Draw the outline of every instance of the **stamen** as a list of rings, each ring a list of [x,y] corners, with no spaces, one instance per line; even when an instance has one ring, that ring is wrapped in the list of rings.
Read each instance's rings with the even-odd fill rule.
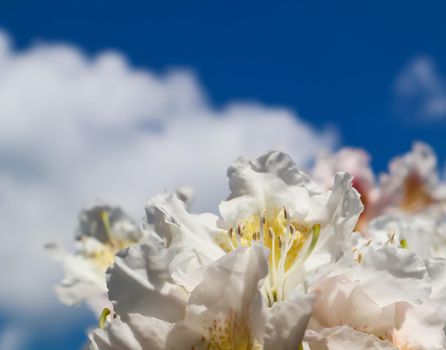
[[[104,229],[107,236],[108,240],[112,247],[116,246],[115,245],[111,231],[110,223],[109,218],[108,212],[106,210],[102,210],[100,211],[100,215],[103,225],[104,225]]]
[[[392,245],[393,243],[394,245],[394,241],[396,233],[394,230],[393,232],[388,234],[388,236],[389,238],[387,243]]]
[[[304,260],[306,260],[312,252],[314,249],[316,245],[319,238],[320,231],[321,229],[321,225],[319,224],[315,224],[312,228],[312,240],[309,248],[306,253]]]
[[[400,242],[401,248],[406,249],[408,249],[408,244],[406,239],[404,239],[400,240]]]
[[[272,240],[274,235],[274,233],[272,229],[270,228],[268,228],[268,231],[270,240]]]
[[[276,277],[276,262],[275,264],[276,258],[275,239],[275,235],[272,229],[270,227],[268,231],[269,232],[269,236],[271,241],[271,261],[272,259],[271,268],[271,274],[273,285],[274,286],[275,285]]]
[[[260,218],[260,225],[259,223],[260,231],[260,239],[263,244],[264,242],[264,238],[263,234],[265,219],[265,214],[263,214]]]
[[[237,244],[238,247],[242,246],[241,245],[241,232],[240,223],[237,228],[237,234],[235,235]]]
[[[321,228],[320,224],[314,224],[312,228],[312,239],[310,244],[304,256],[300,257],[296,260],[291,268],[289,268],[285,274],[284,280],[292,273],[296,271],[298,267],[302,265],[308,258],[311,254],[315,248],[318,240],[319,238]]]
[[[111,311],[109,308],[104,308],[100,315],[98,323],[99,323],[99,328],[103,329],[105,325],[106,320],[108,315],[110,315]]]
[[[286,229],[287,233],[290,237],[292,236],[291,229],[292,226],[291,225],[289,216],[287,211],[285,207],[284,208],[284,218],[285,218],[287,222],[286,225]],[[294,231],[294,226],[293,229]]]
[[[300,268],[314,250],[317,244],[321,228],[317,223],[310,229],[305,223],[301,226],[290,217],[290,213],[284,205],[281,210],[273,209],[259,211],[263,214],[254,214],[253,216],[241,221],[229,229],[226,236],[228,240],[226,247],[233,250],[242,246],[254,246],[259,240],[261,244],[270,249],[269,266],[269,273],[262,286],[264,297],[271,307],[276,301],[284,299],[286,282],[291,273]],[[301,231],[295,227],[302,227]]]
[[[235,247],[233,243],[233,228],[231,227],[228,231],[228,237],[227,235],[228,240],[231,250],[235,250]]]

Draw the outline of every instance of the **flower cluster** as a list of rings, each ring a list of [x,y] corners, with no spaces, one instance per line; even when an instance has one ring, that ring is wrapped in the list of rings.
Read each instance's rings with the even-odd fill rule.
[[[66,277],[57,288],[60,299],[71,305],[83,300],[103,312],[99,315],[99,327],[89,334],[89,348],[104,350],[199,350],[300,349],[323,350],[440,350],[446,347],[446,192],[438,174],[435,155],[427,145],[417,143],[409,153],[392,161],[389,172],[376,180],[367,155],[363,150],[343,149],[336,153],[321,155],[307,174],[299,170],[289,156],[280,152],[269,152],[253,159],[239,158],[228,168],[229,196],[219,204],[219,214],[191,213],[188,205],[189,195],[182,192],[158,194],[148,201],[141,229],[121,209],[108,206],[98,206],[81,212],[79,228],[79,250],[74,254],[66,253],[54,244],[47,247],[65,265]]]

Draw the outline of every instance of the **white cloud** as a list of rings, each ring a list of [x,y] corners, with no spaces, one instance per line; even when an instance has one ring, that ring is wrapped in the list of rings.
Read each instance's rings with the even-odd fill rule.
[[[4,329],[0,331],[0,350],[17,350],[22,349],[24,344],[26,341],[26,334],[23,328],[18,327],[9,325]]]
[[[446,118],[446,77],[440,75],[433,61],[427,57],[417,57],[408,64],[397,77],[395,85],[395,90],[397,98],[397,106],[403,114],[410,115],[414,115],[417,117],[427,119],[437,119]]]
[[[165,189],[170,190],[181,184],[191,184],[197,191],[196,209],[214,210],[218,201],[226,195],[226,167],[239,155],[254,155],[272,148],[286,150],[302,165],[321,148],[332,147],[336,142],[336,134],[333,130],[317,131],[288,109],[235,102],[220,110],[214,109],[205,98],[198,83],[190,73],[185,71],[159,75],[147,70],[140,70],[130,66],[122,55],[108,52],[92,58],[85,55],[77,48],[69,45],[39,45],[18,53],[9,46],[7,36],[0,34],[0,273],[3,282],[0,291],[0,309],[30,317],[53,308],[57,302],[51,288],[61,274],[56,264],[44,255],[41,248],[45,242],[55,240],[70,244],[77,213],[82,206],[97,198],[120,204],[137,216],[141,216],[144,204],[150,195]]]

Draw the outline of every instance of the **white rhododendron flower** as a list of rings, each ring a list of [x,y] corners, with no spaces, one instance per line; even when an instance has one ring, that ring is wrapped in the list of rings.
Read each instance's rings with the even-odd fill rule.
[[[343,254],[344,245],[349,241],[351,233],[363,208],[356,190],[352,189],[351,176],[345,173],[338,173],[334,179],[332,190],[326,191],[320,189],[303,173],[296,169],[295,165],[289,157],[283,153],[271,152],[252,160],[240,157],[228,170],[229,184],[231,192],[228,198],[219,205],[222,218],[219,226],[227,231],[214,238],[224,251],[230,251],[241,246],[249,246],[254,242],[258,242],[270,249],[270,271],[264,285],[264,293],[269,304],[287,299],[289,293],[297,288],[303,290],[307,275],[326,265],[337,261]]]
[[[422,259],[408,250],[388,246],[368,250],[354,266],[339,267],[312,287],[317,296],[306,337],[310,350],[390,349],[397,350],[439,350],[445,348],[444,321],[437,312],[430,299],[434,287],[427,268]]]
[[[405,248],[415,252],[421,257],[426,259],[432,256],[436,256],[435,252],[436,248],[434,242],[434,237],[439,234],[436,231],[440,228],[436,226],[436,221],[429,216],[424,214],[415,215],[408,217],[400,215],[394,215],[390,214],[381,216],[371,221],[363,231],[363,236],[366,241],[372,241],[375,245],[379,244],[383,246],[388,245]]]
[[[401,157],[395,158],[389,166],[390,170],[389,174],[382,175],[380,179],[379,198],[376,204],[376,212],[386,212],[390,210],[399,210],[411,213],[418,212],[446,198],[446,187],[439,180],[436,157],[432,149],[428,145],[418,142],[414,144],[412,151]]]
[[[411,214],[427,211],[444,217],[445,212],[444,203],[446,196],[446,185],[441,182],[439,177],[436,157],[432,149],[424,143],[416,142],[409,153],[394,159],[390,164],[388,174],[382,174],[377,182],[370,166],[370,158],[365,151],[358,149],[344,148],[333,154],[325,153],[320,155],[316,161],[312,171],[315,180],[326,188],[330,188],[329,177],[340,171],[345,171],[353,175],[353,185],[361,195],[361,200],[365,207],[358,224],[357,228],[362,230],[368,222],[383,214]]]
[[[372,215],[371,210],[378,194],[375,177],[370,165],[370,157],[368,153],[361,149],[351,148],[343,148],[335,153],[322,152],[317,158],[311,173],[313,179],[327,189],[331,189],[333,175],[339,172],[346,172],[352,175],[353,179],[352,183],[354,188],[359,192],[361,200],[364,206],[364,210],[361,214],[357,227],[362,227]]]
[[[375,244],[387,245],[388,244],[408,249],[415,252],[424,259],[432,257],[446,257],[446,222],[440,220],[437,213],[433,214],[429,211],[425,211],[419,214],[413,214],[409,216],[398,214],[392,214],[380,216],[374,219],[363,229],[362,233],[363,239],[359,242],[359,246],[371,241]]]
[[[349,242],[351,233],[362,208],[357,191],[352,188],[350,175],[342,172],[336,176],[332,190],[326,191],[320,189],[303,173],[296,169],[295,165],[287,155],[279,152],[270,152],[252,160],[240,158],[229,168],[228,172],[231,195],[220,204],[221,217],[207,213],[198,215],[188,213],[184,205],[175,195],[161,194],[150,200],[146,209],[147,217],[146,230],[150,231],[145,254],[150,256],[149,262],[144,266],[145,270],[139,276],[142,284],[149,280],[150,289],[170,293],[169,284],[181,285],[188,291],[192,290],[200,280],[203,267],[224,255],[239,248],[260,244],[270,250],[268,274],[263,283],[261,290],[267,305],[272,306],[275,302],[287,300],[294,290],[305,290],[307,281],[322,268],[342,257],[345,245]],[[121,273],[122,279],[117,280],[113,271],[121,268],[118,260],[111,272],[109,282],[109,297],[116,302],[119,288],[125,278],[125,272]],[[145,296],[127,294],[132,301],[125,306],[140,304]],[[153,276],[162,275],[156,284]],[[118,312],[121,305],[117,301]],[[160,266],[164,272],[159,273]]]
[[[368,153],[361,149],[349,148],[341,148],[338,152],[331,154],[333,153],[324,152],[318,155],[311,173],[312,178],[323,187],[327,189],[331,188],[333,175],[339,172],[346,172],[353,176],[353,185],[361,195],[361,198],[364,204],[368,203],[375,189],[376,183],[375,177],[373,171],[370,166],[370,157]]]
[[[177,321],[173,323],[165,320],[171,318],[171,314],[167,314],[171,303],[178,304],[177,295],[163,296],[157,317],[137,313],[131,313],[115,318],[109,316],[102,329],[98,329],[90,334],[90,349],[112,350],[167,349],[187,350],[192,349],[250,350],[259,349],[295,349],[299,347],[311,312],[312,296],[295,293],[286,303],[267,308],[260,291],[261,283],[268,273],[268,250],[257,244],[252,247],[238,249],[226,255],[208,266],[203,273],[203,278],[187,298]],[[132,258],[132,247],[125,254],[128,260],[140,260],[139,254]],[[122,284],[122,290],[134,287]]]
[[[61,261],[65,272],[65,277],[55,288],[57,295],[62,302],[69,305],[77,305],[84,300],[97,313],[110,304],[107,297],[107,290],[105,278],[105,272],[108,266],[113,263],[115,254],[122,249],[141,240],[143,236],[142,232],[132,219],[118,207],[103,205],[97,205],[84,210],[80,213],[76,239],[76,245],[77,249],[75,253],[66,252],[59,244],[51,243],[46,245],[47,251],[57,260]]]

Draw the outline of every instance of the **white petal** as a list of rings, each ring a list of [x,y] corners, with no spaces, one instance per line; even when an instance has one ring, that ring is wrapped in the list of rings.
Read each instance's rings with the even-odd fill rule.
[[[309,344],[311,350],[400,350],[387,341],[382,341],[375,336],[360,332],[346,326],[340,326],[342,327],[327,328],[319,332],[309,331],[307,332],[305,337]]]
[[[307,219],[308,221],[321,224],[322,228],[316,248],[306,263],[306,269],[309,270],[316,268],[326,263],[337,261],[343,254],[346,250],[350,250],[350,240],[351,234],[363,209],[358,193],[351,185],[352,178],[349,174],[343,173],[337,173],[335,179],[334,185],[332,191],[318,196],[319,198],[312,197],[312,204]]]
[[[307,175],[297,169],[295,164],[288,155],[281,152],[271,151],[251,160],[247,158],[243,157],[238,158],[228,169],[227,174],[229,181],[229,185],[231,192],[230,198],[232,198],[246,194],[250,194],[259,191],[263,191],[270,186],[275,187],[280,184],[283,186],[301,186],[311,184]]]
[[[220,231],[217,227],[218,216],[208,213],[197,215],[188,213],[184,202],[179,199],[176,194],[161,193],[150,200],[146,207],[146,228],[160,236],[163,241],[169,246],[176,240],[182,244],[187,245],[193,249],[204,265],[214,261],[224,254],[223,250],[216,244],[214,238]]]
[[[155,317],[168,321],[176,321],[183,317],[188,295],[183,288],[175,285],[171,277],[168,267],[169,261],[175,257],[170,255],[168,250],[163,247],[162,243],[150,240],[146,243],[130,247],[118,253],[115,258],[115,263],[108,271],[108,281],[109,297],[113,302],[115,310],[122,315],[129,313],[138,313]]]
[[[46,249],[53,258],[61,262],[63,266],[65,275],[63,279],[55,288],[57,294],[61,302],[68,305],[79,305],[82,301],[91,299],[90,301],[95,300],[99,302],[99,305],[94,304],[94,311],[100,313],[104,307],[109,306],[106,296],[107,290],[105,282],[105,276],[102,270],[81,255],[76,255],[68,253],[58,244],[52,243],[46,245]]]
[[[349,324],[359,329],[366,330],[366,329],[373,330],[376,324],[380,319],[382,312],[381,308],[367,295],[365,291],[358,286],[358,282],[355,282],[342,275],[326,279],[318,285],[315,292],[318,296],[314,306],[313,317],[322,327],[332,327],[344,324]]]
[[[238,158],[229,168],[227,172],[231,193],[227,200],[222,202],[219,207],[221,214],[226,221],[232,225],[237,222],[240,218],[245,218],[250,215],[262,213],[265,208],[281,208],[285,206],[292,212],[300,213],[301,216],[308,211],[308,199],[309,193],[320,191],[315,184],[310,181],[307,175],[297,169],[295,164],[288,155],[280,152],[270,152],[251,160],[247,158],[243,157]]]
[[[269,311],[270,315],[270,318],[267,325],[264,341],[264,350],[295,350],[302,341],[308,321],[311,315],[314,298],[311,294],[296,294],[285,302],[275,303]]]
[[[442,350],[446,348],[445,335],[443,329],[445,325],[443,320],[440,319],[437,314],[435,309],[430,305],[424,305],[410,308],[405,314],[404,320],[400,329],[396,330],[393,335],[393,343],[399,348],[406,349],[433,350]]]
[[[425,262],[429,276],[431,280],[432,286],[432,292],[431,296],[430,301],[435,308],[439,316],[446,322],[446,259],[442,258],[431,258]]]
[[[367,293],[380,307],[384,307],[392,303],[403,301],[411,303],[420,303],[430,295],[431,291],[430,282],[425,265],[421,259],[416,254],[405,249],[401,249],[393,247],[386,247],[375,251],[370,251],[363,257],[363,263],[358,265],[354,272],[353,278],[359,280],[359,284]]]
[[[118,318],[107,321],[104,329],[98,329],[89,334],[90,343],[89,346],[91,350],[165,350],[165,343],[167,335],[171,328],[171,324],[152,318],[142,316],[138,314],[129,314],[127,322],[123,322]]]
[[[242,322],[238,325],[244,328],[243,336],[249,337],[253,336],[258,339],[263,336],[266,318],[262,297],[259,291],[259,284],[267,273],[267,250],[259,246],[249,248],[240,248],[228,254],[206,269],[203,280],[192,293],[187,307],[185,321],[178,322],[169,336],[168,345],[174,349],[189,349],[198,344],[210,341],[208,330],[213,327],[214,322],[230,322]],[[234,341],[240,341],[243,339],[235,339],[233,334],[226,334]]]

